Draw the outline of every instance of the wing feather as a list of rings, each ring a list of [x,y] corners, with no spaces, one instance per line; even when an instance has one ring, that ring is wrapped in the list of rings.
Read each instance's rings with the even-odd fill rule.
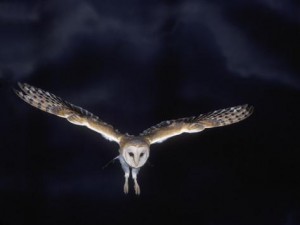
[[[204,114],[198,116],[182,118],[181,119],[164,121],[142,132],[140,135],[148,140],[151,144],[155,143],[159,143],[171,137],[179,135],[183,133],[194,133],[203,131],[204,129],[229,125],[240,121],[245,119],[251,115],[253,111],[253,107],[246,104],[224,109],[214,111]]]
[[[14,90],[17,95],[23,100],[29,104],[41,110],[55,115],[60,117],[65,118],[70,122],[77,125],[85,126],[101,134],[105,138],[111,141],[119,142],[123,135],[117,130],[116,130],[110,125],[104,122],[94,115],[88,111],[80,107],[74,105],[50,93],[39,88],[34,87],[25,83],[19,83],[20,90]]]

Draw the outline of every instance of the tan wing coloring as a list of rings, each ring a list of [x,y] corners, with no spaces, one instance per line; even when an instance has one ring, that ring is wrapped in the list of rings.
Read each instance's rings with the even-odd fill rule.
[[[85,126],[101,134],[105,138],[111,141],[114,141],[118,143],[123,135],[116,130],[110,125],[102,121],[96,116],[84,109],[80,107],[74,105],[50,93],[38,88],[36,88],[27,84],[23,84],[19,83],[20,90],[15,90],[15,93],[22,99],[29,104],[39,109],[44,111],[66,119],[70,122],[77,125]]]
[[[207,128],[210,128],[223,126],[233,124],[245,119],[251,115],[253,111],[253,107],[248,105],[240,105],[234,107],[213,111],[206,114],[202,114],[196,117],[191,117],[183,118],[175,120],[164,121],[142,132],[140,135],[148,140],[150,144],[159,143],[171,137],[185,133],[193,133],[200,132]]]

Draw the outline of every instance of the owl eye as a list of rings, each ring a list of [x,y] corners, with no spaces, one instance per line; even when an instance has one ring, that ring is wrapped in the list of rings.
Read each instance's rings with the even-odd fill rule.
[[[144,153],[140,153],[140,157],[143,157],[144,155]]]
[[[130,157],[133,157],[134,155],[131,151],[129,154]]]

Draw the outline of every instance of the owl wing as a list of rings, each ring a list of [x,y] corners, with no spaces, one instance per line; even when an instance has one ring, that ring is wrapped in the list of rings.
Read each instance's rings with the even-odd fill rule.
[[[96,116],[84,109],[80,107],[74,105],[50,93],[38,88],[36,88],[27,84],[23,84],[19,83],[20,90],[15,90],[15,93],[23,100],[29,104],[39,109],[44,111],[66,119],[70,122],[76,125],[85,126],[101,134],[105,138],[112,141],[119,143],[121,138],[123,135],[117,130],[116,130],[110,125],[102,121]]]
[[[204,129],[229,125],[240,121],[245,119],[251,115],[253,111],[253,107],[248,105],[240,105],[234,107],[213,111],[206,114],[202,114],[198,116],[182,118],[181,119],[164,121],[142,132],[140,135],[148,140],[150,144],[156,143],[160,143],[169,138],[179,135],[183,133],[194,133],[203,131]]]

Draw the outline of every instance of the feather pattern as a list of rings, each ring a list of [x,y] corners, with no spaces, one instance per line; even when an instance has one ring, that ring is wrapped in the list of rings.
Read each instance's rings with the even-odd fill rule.
[[[117,142],[119,143],[123,135],[121,134],[110,125],[104,122],[94,115],[88,111],[80,107],[74,105],[50,93],[39,88],[34,87],[25,83],[19,83],[20,90],[14,90],[17,95],[23,100],[29,104],[39,109],[44,111],[66,119],[70,122],[77,125],[86,126],[91,129],[99,133],[108,140]]]
[[[193,133],[200,132],[207,128],[210,128],[223,126],[233,124],[245,119],[251,115],[253,111],[253,107],[248,105],[240,105],[238,106],[217,110],[204,114],[197,116],[182,118],[181,119],[164,121],[143,131],[140,135],[148,140],[151,144],[155,143],[159,143],[171,137],[184,133]]]
[[[185,133],[193,133],[200,132],[207,128],[224,126],[238,122],[250,116],[253,111],[253,106],[241,105],[229,108],[214,111],[197,116],[181,118],[182,119],[164,121],[143,131],[139,136],[134,136],[127,134],[124,135],[110,125],[99,119],[99,118],[83,108],[76,106],[48,92],[30,85],[19,83],[20,89],[14,91],[20,98],[29,104],[39,109],[44,111],[66,119],[70,122],[77,125],[84,126],[99,133],[107,139],[118,143],[120,148],[118,158],[121,163],[125,178],[124,188],[124,192],[128,194],[128,180],[130,173],[134,181],[134,187],[136,195],[140,195],[140,188],[137,180],[137,176],[140,169],[147,162],[149,155],[150,145],[154,143],[159,143],[171,137]]]

